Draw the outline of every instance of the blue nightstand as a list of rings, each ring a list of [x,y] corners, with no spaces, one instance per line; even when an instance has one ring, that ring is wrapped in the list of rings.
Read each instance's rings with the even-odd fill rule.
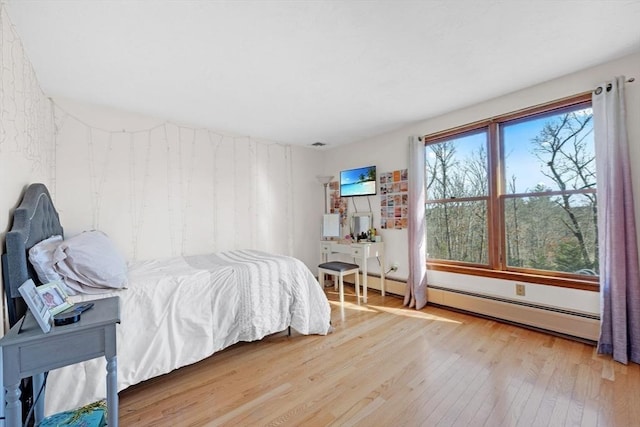
[[[44,372],[91,359],[104,356],[107,361],[107,414],[109,426],[118,427],[117,362],[116,339],[116,324],[120,323],[120,315],[119,296],[94,300],[95,306],[83,313],[79,322],[69,325],[52,327],[50,333],[44,334],[33,316],[30,312],[9,331],[0,341],[2,350],[3,380],[5,391],[5,414],[7,427],[21,427],[21,408],[19,384],[22,378],[33,376],[34,398],[42,384]],[[44,391],[35,409],[36,422],[42,420],[44,415]]]

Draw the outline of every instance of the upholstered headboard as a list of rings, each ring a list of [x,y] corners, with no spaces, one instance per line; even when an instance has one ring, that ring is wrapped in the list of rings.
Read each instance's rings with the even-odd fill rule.
[[[19,293],[18,288],[27,280],[32,278],[37,285],[39,283],[37,275],[28,260],[28,250],[37,243],[53,235],[63,235],[63,229],[60,223],[58,214],[53,204],[48,190],[45,185],[38,183],[30,185],[26,190],[20,205],[16,208],[13,214],[13,221],[11,229],[6,235],[6,252],[2,256],[3,279],[7,303],[10,325],[14,324],[26,313],[26,306]]]

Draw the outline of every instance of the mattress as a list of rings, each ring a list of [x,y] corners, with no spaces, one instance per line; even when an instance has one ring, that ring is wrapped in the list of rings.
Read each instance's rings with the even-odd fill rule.
[[[242,250],[214,254],[143,261],[130,264],[128,288],[100,295],[100,297],[119,295],[121,307],[121,323],[117,328],[118,390],[201,360],[222,349],[241,341],[254,341],[284,330],[290,326],[300,334],[327,334],[330,330],[330,306],[322,288],[307,267],[295,258],[256,251]],[[49,414],[75,408],[106,397],[106,362],[103,357],[52,371],[48,376],[45,398],[45,413]],[[74,302],[96,299],[96,295],[72,296]]]

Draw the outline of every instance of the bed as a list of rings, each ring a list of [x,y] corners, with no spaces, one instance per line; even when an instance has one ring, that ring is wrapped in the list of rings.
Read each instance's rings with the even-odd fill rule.
[[[97,294],[78,293],[70,298],[75,302],[120,295],[122,323],[118,326],[118,390],[201,360],[222,349],[241,341],[253,341],[292,328],[300,334],[326,334],[330,332],[330,307],[324,292],[311,272],[302,262],[294,258],[250,250],[240,250],[220,253],[142,261],[127,264],[127,284],[123,289],[99,289]],[[25,314],[26,308],[17,288],[29,278],[39,284],[38,275],[29,261],[28,254],[32,247],[54,236],[63,236],[63,229],[47,188],[42,184],[32,184],[26,189],[22,202],[14,211],[12,228],[6,235],[6,252],[3,256],[3,276],[10,323],[14,324]],[[49,372],[45,398],[46,414],[71,409],[104,398],[105,383],[105,361],[101,358]]]

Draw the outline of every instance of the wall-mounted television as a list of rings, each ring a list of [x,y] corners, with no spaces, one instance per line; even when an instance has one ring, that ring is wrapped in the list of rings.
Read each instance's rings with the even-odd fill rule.
[[[340,172],[340,197],[363,196],[373,195],[377,194],[376,175],[376,166],[368,166],[354,169],[344,170]]]

